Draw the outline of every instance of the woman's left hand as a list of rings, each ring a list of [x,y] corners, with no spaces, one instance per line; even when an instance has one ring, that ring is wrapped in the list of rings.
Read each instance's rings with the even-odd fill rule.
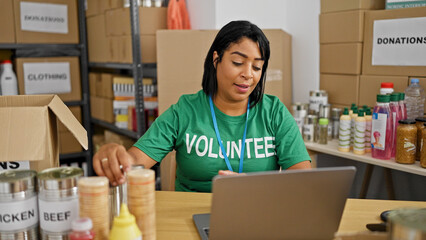
[[[227,176],[228,175],[236,175],[240,174],[229,170],[219,170],[218,174],[221,175]]]

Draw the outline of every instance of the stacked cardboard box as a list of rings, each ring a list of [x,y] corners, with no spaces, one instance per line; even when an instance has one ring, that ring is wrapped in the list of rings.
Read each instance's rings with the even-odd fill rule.
[[[89,75],[89,86],[90,90],[91,114],[94,118],[110,123],[114,123],[113,105],[113,101],[114,97],[112,87],[113,75],[108,73],[100,73],[91,72]]]
[[[103,8],[99,7],[101,0],[88,2],[89,6],[86,12],[87,20],[89,57],[89,61],[94,62],[105,62],[130,63],[133,61],[131,31],[130,13],[129,8],[116,8],[120,4],[109,4],[109,8]],[[156,31],[159,29],[167,29],[167,8],[151,8],[139,7],[139,25],[141,53],[142,62],[147,63],[156,63]],[[108,0],[112,2],[117,0]],[[93,7],[90,7],[91,3]]]
[[[329,102],[336,106],[346,106],[352,103],[359,104],[359,95],[362,66],[362,59],[364,36],[364,24],[366,12],[372,9],[384,9],[385,0],[367,1],[362,0],[350,1],[321,0],[320,30],[320,89],[327,91]]]
[[[419,78],[421,86],[426,90],[426,83],[425,79],[426,73],[426,38],[426,20],[425,15],[426,11],[426,7],[419,7],[415,8],[411,8],[388,10],[366,12],[365,21],[363,59],[362,75],[360,87],[360,96],[365,95],[361,100],[360,104],[371,104],[373,99],[368,100],[367,95],[374,95],[378,93],[379,86],[378,85],[380,81],[393,81],[397,87],[394,87],[395,91],[402,92],[409,84],[409,79],[414,78]]]

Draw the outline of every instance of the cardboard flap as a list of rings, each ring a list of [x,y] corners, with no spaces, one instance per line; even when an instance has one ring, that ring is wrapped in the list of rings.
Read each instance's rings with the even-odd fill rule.
[[[54,113],[57,117],[74,136],[83,148],[86,150],[88,149],[88,141],[87,132],[77,119],[75,117],[69,109],[62,101],[59,97],[55,95],[52,100],[49,104],[48,106]]]
[[[0,138],[0,161],[17,161],[38,160],[42,160],[45,158],[46,148],[44,144],[39,143],[46,143],[47,133],[47,113],[48,109],[45,105],[44,107],[0,107],[0,127],[1,131]]]

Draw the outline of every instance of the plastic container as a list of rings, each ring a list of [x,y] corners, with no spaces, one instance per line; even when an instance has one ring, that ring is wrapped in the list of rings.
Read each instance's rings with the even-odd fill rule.
[[[411,119],[405,120],[400,120],[397,130],[397,136],[398,136],[396,144],[396,153],[395,160],[397,163],[410,164],[414,164],[416,160],[416,152],[417,136],[417,132],[416,121]]]
[[[365,135],[365,152],[367,153],[371,153],[371,136],[372,120],[372,116],[369,107],[365,113],[366,126]]]
[[[389,104],[392,115],[392,130],[393,128],[392,135],[392,148],[391,157],[395,157],[396,149],[396,132],[399,120],[402,120],[401,116],[401,112],[399,106],[399,94],[397,93],[392,93],[390,97],[390,104]]]
[[[405,100],[407,111],[407,119],[414,119],[418,117],[423,117],[424,111],[424,107],[425,95],[424,90],[419,84],[419,79],[415,78],[412,78],[411,81],[410,85],[406,88],[405,93]]]
[[[390,99],[390,95],[377,95],[377,103],[373,110],[372,121],[372,137],[371,141],[372,151],[372,157],[374,158],[387,160],[391,158],[392,140],[392,117],[389,105]]]
[[[340,116],[339,129],[339,143],[338,150],[342,152],[349,152],[350,150],[350,135],[351,129],[350,131],[351,125],[351,118],[349,114],[348,108],[344,108],[343,114]]]
[[[320,118],[319,121],[319,134],[318,143],[321,144],[327,144],[328,136],[328,124],[329,122],[327,118]]]
[[[364,111],[360,110],[356,119],[355,120],[355,124],[354,143],[354,148],[353,153],[361,155],[365,154],[365,137],[366,121],[364,115]]]
[[[126,204],[122,204],[121,207],[119,216],[114,218],[114,220],[112,228],[108,239],[111,240],[142,240],[142,234],[138,227],[136,223],[135,216],[131,215],[129,211]]]
[[[420,154],[423,143],[422,138],[422,134],[424,127],[425,122],[426,124],[426,119],[425,117],[415,118],[417,130],[417,138],[416,147],[417,145],[416,152],[416,160],[420,161]]]
[[[381,83],[380,94],[383,95],[392,94],[394,91],[393,86],[394,88],[394,84],[390,82],[383,82]]]
[[[16,76],[12,68],[12,63],[10,60],[6,60],[2,62],[2,69],[0,77],[1,92],[3,96],[10,95],[18,95],[18,85]]]
[[[399,105],[401,113],[401,119],[403,120],[407,119],[407,111],[405,101],[405,93],[399,93],[400,95],[399,101]]]
[[[92,231],[93,224],[90,218],[84,217],[86,218],[78,218],[73,220],[71,226],[72,224],[72,232],[67,236],[69,236],[69,240],[91,240],[95,238],[95,234],[93,230]]]

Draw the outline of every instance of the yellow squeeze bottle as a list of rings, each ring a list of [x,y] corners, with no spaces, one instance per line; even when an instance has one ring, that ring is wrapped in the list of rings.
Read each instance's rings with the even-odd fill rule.
[[[142,240],[142,234],[138,227],[136,223],[135,218],[129,211],[127,205],[123,203],[120,210],[120,214],[119,216],[114,218],[113,225],[111,231],[110,230],[109,240]]]

